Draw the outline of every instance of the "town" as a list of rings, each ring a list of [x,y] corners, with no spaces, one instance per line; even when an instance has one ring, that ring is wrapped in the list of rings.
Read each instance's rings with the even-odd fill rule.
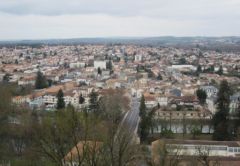
[[[169,166],[174,164],[193,165],[193,162],[205,165],[240,165],[240,130],[240,52],[236,51],[202,50],[197,43],[196,47],[154,46],[134,44],[75,44],[71,45],[59,44],[55,45],[47,44],[41,45],[26,45],[4,46],[0,48],[1,109],[10,110],[11,114],[7,115],[9,131],[15,129],[11,143],[14,148],[12,153],[18,156],[31,152],[28,147],[29,143],[23,135],[17,134],[17,130],[23,130],[26,135],[34,129],[25,129],[30,118],[41,123],[37,135],[41,151],[44,155],[37,160],[49,160],[54,163],[65,166],[86,165],[115,165],[116,159],[108,160],[107,164],[102,161],[104,157],[97,157],[105,143],[101,134],[107,132],[104,126],[111,126],[106,121],[116,122],[115,131],[112,142],[119,140],[117,150],[125,155],[119,156],[120,165],[148,165],[149,162],[156,165],[162,162]],[[73,131],[72,127],[78,123],[83,123],[84,116],[89,117],[89,135],[88,130],[79,128],[76,133],[71,135],[75,139],[72,148],[65,148],[63,144],[67,131]],[[55,128],[51,126],[42,126],[45,117],[54,117]],[[124,145],[122,134],[127,132],[128,142]],[[4,158],[5,164],[10,164],[10,159]],[[5,103],[11,103],[12,107],[8,108]],[[65,110],[62,116],[57,114],[63,110]],[[81,132],[85,133],[80,136],[75,136]],[[112,154],[108,148],[106,154]],[[168,150],[161,150],[160,146],[165,148]],[[79,120],[71,121],[80,116]],[[84,151],[86,145],[88,153]],[[57,117],[63,120],[58,122]],[[49,145],[52,140],[53,146]],[[60,147],[54,149],[55,145]],[[50,134],[45,138],[46,133]],[[69,116],[67,112],[72,112]]]

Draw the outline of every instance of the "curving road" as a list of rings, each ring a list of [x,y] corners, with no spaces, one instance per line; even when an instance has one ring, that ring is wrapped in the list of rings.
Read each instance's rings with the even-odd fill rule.
[[[130,132],[129,133],[133,134],[137,134],[138,125],[139,121],[139,106],[140,104],[137,98],[136,97],[132,97],[131,100],[131,110],[127,112],[122,121],[119,127],[120,131],[122,129],[126,129]]]

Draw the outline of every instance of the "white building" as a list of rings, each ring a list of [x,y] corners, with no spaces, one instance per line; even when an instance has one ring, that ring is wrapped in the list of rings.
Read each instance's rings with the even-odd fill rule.
[[[237,111],[239,107],[240,99],[240,92],[236,93],[234,95],[230,96],[230,113],[233,114],[237,114],[238,112]]]
[[[211,97],[206,99],[207,107],[211,112],[212,113],[214,114],[217,110],[215,102],[216,102],[216,97]]]
[[[183,70],[191,70],[195,71],[197,68],[195,66],[191,65],[173,65],[170,67],[169,68],[178,70],[182,71]]]
[[[96,69],[100,68],[101,69],[106,69],[106,61],[94,61],[94,68]]]
[[[73,63],[70,63],[69,66],[71,68],[81,68],[85,67],[85,63],[83,62],[77,62]]]
[[[135,61],[139,62],[142,61],[143,57],[142,59],[142,55],[138,55],[140,54],[136,55],[135,56]]]
[[[157,100],[160,106],[167,106],[168,104],[168,97],[166,96],[161,96],[157,98]]]
[[[152,143],[152,148],[157,147],[160,143],[164,143],[169,154],[173,155],[177,154],[181,156],[198,156],[201,154],[205,154],[208,156],[228,157],[235,157],[239,156],[240,152],[240,149],[239,142],[233,141],[213,141],[193,140],[167,140],[163,141],[157,140]]]
[[[218,90],[216,87],[212,86],[203,86],[199,88],[206,92],[208,98],[213,96],[217,96]]]

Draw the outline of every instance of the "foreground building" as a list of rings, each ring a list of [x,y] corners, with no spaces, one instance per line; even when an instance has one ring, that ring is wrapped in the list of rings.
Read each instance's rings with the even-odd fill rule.
[[[175,162],[181,165],[202,165],[203,162],[206,165],[213,165],[236,166],[240,165],[240,142],[234,141],[221,141],[223,142],[217,141],[195,140],[183,140],[167,139],[162,140],[153,141],[151,145],[152,157],[154,164],[165,162]]]

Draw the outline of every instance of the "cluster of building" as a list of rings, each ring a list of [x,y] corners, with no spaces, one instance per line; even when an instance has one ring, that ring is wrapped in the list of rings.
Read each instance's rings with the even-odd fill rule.
[[[35,86],[36,72],[41,71],[49,82],[49,87],[41,90],[35,90],[28,95],[20,96],[16,96],[12,99],[14,103],[29,106],[30,108],[51,110],[56,107],[57,100],[56,95],[59,89],[63,89],[65,104],[72,104],[75,108],[80,108],[88,103],[88,96],[92,90],[99,91],[103,89],[115,88],[120,88],[127,89],[130,94],[139,98],[144,95],[147,108],[151,109],[158,108],[156,116],[159,118],[168,118],[171,114],[176,119],[182,116],[190,118],[205,118],[209,119],[216,110],[215,103],[218,91],[217,83],[225,79],[236,88],[231,98],[231,107],[230,112],[233,113],[237,110],[240,97],[239,86],[240,78],[231,73],[240,73],[240,57],[238,53],[220,53],[213,51],[207,51],[203,52],[198,49],[187,49],[167,47],[157,47],[130,45],[81,45],[67,46],[63,45],[53,46],[44,45],[36,48],[25,46],[9,48],[4,47],[0,49],[0,79],[10,82],[16,83],[20,86]],[[196,89],[203,89],[207,94],[207,101],[205,106],[200,105],[196,93]],[[85,97],[84,103],[79,103],[79,96]],[[220,75],[216,73],[221,68],[224,75]],[[188,111],[184,113],[179,110]]]
[[[207,51],[203,52],[198,49],[187,49],[167,47],[157,47],[130,45],[78,45],[70,46],[60,45],[54,46],[42,45],[44,46],[34,48],[29,46],[20,46],[13,48],[4,47],[0,49],[0,80],[16,84],[17,86],[30,88],[35,86],[36,76],[38,71],[42,72],[48,82],[49,86],[43,89],[35,89],[26,95],[16,96],[12,98],[13,103],[33,109],[51,111],[56,109],[57,101],[57,94],[60,89],[64,92],[64,102],[73,106],[79,111],[89,103],[89,94],[93,91],[103,94],[106,89],[124,89],[130,96],[134,96],[140,99],[144,95],[146,107],[150,110],[156,109],[155,119],[172,120],[187,119],[202,120],[211,119],[217,109],[215,104],[217,97],[219,83],[223,80],[227,80],[234,90],[230,100],[230,114],[236,114],[239,107],[240,99],[239,75],[240,69],[240,53],[220,53],[213,51]],[[223,142],[197,141],[193,142],[189,141],[167,140],[164,143],[168,150],[172,148],[174,151],[170,152],[175,154],[177,148],[180,156],[193,156],[198,148],[203,148],[204,153],[209,156],[235,157],[240,155],[240,147],[238,142]],[[201,105],[195,91],[199,89],[205,91],[207,95],[206,104]],[[154,154],[160,141],[152,142],[152,153]],[[222,74],[217,73],[221,68]],[[80,101],[80,97],[85,99]]]

